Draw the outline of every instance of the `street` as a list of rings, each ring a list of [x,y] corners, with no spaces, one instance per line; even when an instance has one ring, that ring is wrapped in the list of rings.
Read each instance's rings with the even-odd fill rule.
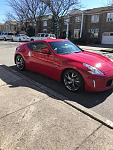
[[[78,103],[85,107],[90,109],[101,115],[106,118],[107,118],[112,121],[113,121],[113,90],[105,91],[107,92],[91,93],[86,92],[78,93],[73,93],[66,90],[62,84],[49,78],[42,75],[38,74],[28,71],[23,71],[25,72],[20,72],[24,75],[37,82],[41,83],[46,86],[52,89],[58,93],[59,93],[65,96],[68,100],[77,102]],[[5,41],[0,41],[0,64],[3,64],[7,66],[12,69],[16,70],[16,69],[13,58],[14,57],[14,53],[16,48],[20,43]],[[108,52],[101,52],[105,55],[106,55],[111,58],[113,58],[113,54]],[[100,50],[94,52],[101,53],[100,51],[99,51]]]

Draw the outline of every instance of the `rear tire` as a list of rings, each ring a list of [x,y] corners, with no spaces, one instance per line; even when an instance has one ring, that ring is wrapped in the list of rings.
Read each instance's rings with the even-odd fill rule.
[[[17,69],[21,71],[25,70],[25,62],[22,56],[21,55],[17,55],[15,58],[15,61]]]

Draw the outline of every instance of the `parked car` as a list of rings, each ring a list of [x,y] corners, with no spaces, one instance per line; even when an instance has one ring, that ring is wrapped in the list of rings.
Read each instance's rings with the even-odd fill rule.
[[[0,32],[0,40],[3,40],[4,38],[3,34],[4,33]]]
[[[51,39],[56,39],[56,38],[55,34],[45,33],[39,33],[35,36],[31,37],[31,41],[38,40]]]
[[[12,41],[22,42],[21,41],[23,42],[30,41],[30,37],[26,36],[28,35],[22,34],[18,34],[14,36],[13,35]]]
[[[68,40],[60,39],[51,40],[53,39],[46,39],[48,40],[43,40],[30,42],[23,44],[16,48],[15,57],[14,57],[16,65],[19,70],[30,69],[30,70],[44,74],[54,79],[59,81],[63,81],[65,87],[69,90],[74,92],[79,90],[84,89],[88,91],[104,91],[113,88],[113,60],[99,54],[87,51],[85,51],[81,49]]]
[[[12,40],[12,38],[14,34],[14,33],[9,32],[7,33],[3,33],[3,39],[4,41],[11,40]]]

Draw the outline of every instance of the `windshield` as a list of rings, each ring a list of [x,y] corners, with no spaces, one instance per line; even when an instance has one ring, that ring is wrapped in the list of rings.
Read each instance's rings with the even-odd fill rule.
[[[71,42],[69,41],[57,41],[53,42],[49,42],[50,45],[54,51],[58,54],[68,54],[81,52],[82,50]]]

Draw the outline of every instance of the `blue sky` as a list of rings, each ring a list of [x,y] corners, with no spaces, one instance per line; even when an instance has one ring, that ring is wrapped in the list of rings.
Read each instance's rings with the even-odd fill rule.
[[[106,6],[110,0],[79,0],[83,6],[83,9],[88,9],[93,8]]]
[[[81,1],[82,7],[82,9],[88,9],[96,7],[106,6],[108,1],[110,0],[78,0]],[[9,6],[8,5],[7,0],[0,0],[0,22],[4,22],[4,21],[6,17],[7,12],[9,12],[11,10]]]

